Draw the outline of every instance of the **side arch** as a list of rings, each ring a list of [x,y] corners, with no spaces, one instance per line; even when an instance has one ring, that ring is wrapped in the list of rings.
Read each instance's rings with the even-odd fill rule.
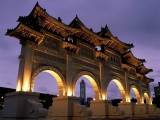
[[[100,98],[100,87],[98,81],[95,76],[91,73],[87,71],[82,71],[80,72],[75,76],[73,80],[73,85],[72,83],[73,87],[72,85],[73,90],[73,94],[74,96],[75,87],[77,80],[82,76],[88,79],[92,85],[94,90],[95,96],[95,100],[99,100]]]
[[[136,96],[137,102],[138,104],[141,103],[141,98],[140,93],[137,87],[138,86],[132,85],[131,86],[129,92],[130,94],[131,90],[133,90]]]
[[[146,104],[151,104],[149,94],[148,95],[147,91],[143,91],[143,98],[142,98],[144,102],[144,98],[146,100]]]
[[[120,91],[122,98],[122,102],[127,102],[126,95],[126,93],[123,85],[121,80],[119,78],[115,77],[113,78],[111,78],[113,79],[109,81],[106,85],[106,91],[107,91],[109,83],[112,81],[117,85]]]
[[[42,72],[46,72],[50,74],[54,77],[57,82],[59,91],[59,96],[63,96],[66,95],[65,88],[65,78],[64,77],[58,69],[50,66],[41,66],[43,67],[39,67],[34,71],[33,71],[31,79],[31,85],[30,89],[31,87],[31,92],[33,92],[34,88],[35,81],[37,76],[38,76],[38,74]]]

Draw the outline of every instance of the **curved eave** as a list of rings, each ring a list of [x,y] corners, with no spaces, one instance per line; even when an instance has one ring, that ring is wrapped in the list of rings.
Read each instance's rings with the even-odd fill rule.
[[[132,48],[135,46],[132,44],[125,43],[121,41],[116,37],[115,38],[109,29],[107,25],[103,28],[104,27],[102,27],[100,32],[97,32],[96,34],[104,38],[109,38],[114,42],[121,45],[122,46],[126,49],[127,49],[127,50]]]
[[[19,24],[18,25],[15,29],[8,29],[6,33],[6,35],[8,35],[12,37],[19,38],[17,39],[22,39],[22,41],[24,37],[25,38],[39,44],[43,39],[44,37],[45,36],[40,33],[28,27],[21,23]]]
[[[140,59],[136,58],[130,50],[125,54],[123,56],[126,60],[128,63],[132,64],[136,67],[140,66],[144,61],[145,63],[145,59]]]
[[[59,33],[61,30],[65,35],[64,37],[74,34],[78,32],[79,32],[79,30],[74,28],[72,28],[60,21],[56,19],[47,13],[45,9],[44,9],[40,6],[38,5],[40,4],[36,4],[31,13],[29,14],[32,15],[34,18],[38,17],[38,21],[36,22],[39,22],[40,27],[44,27],[48,29],[49,30],[55,31],[53,30],[58,29]]]
[[[137,66],[137,71],[141,73],[142,74],[149,74],[147,73],[154,71],[151,69],[146,68],[142,63],[138,68]]]
[[[73,20],[69,25],[70,27],[79,29],[82,31],[76,34],[78,35],[78,36],[83,38],[84,39],[85,39],[91,43],[92,43],[96,46],[101,46],[102,44],[106,44],[106,41],[110,40],[110,38],[103,38],[95,33],[91,30],[90,30],[82,23],[80,19],[76,16]]]
[[[135,46],[132,44],[128,44],[121,41],[116,37],[112,36],[111,35],[111,39],[116,42],[122,46],[126,49],[127,49],[127,50],[132,48],[133,47]]]
[[[106,45],[110,48],[114,50],[123,55],[124,54],[125,54],[127,50],[132,48],[133,47],[135,46],[132,44],[128,44],[121,41],[116,37],[113,36],[107,25],[106,24],[105,28],[102,27],[100,32],[96,33],[98,35],[104,38],[109,38],[110,40],[111,41],[106,41],[105,45]]]
[[[147,81],[147,83],[154,82],[154,79],[146,77]]]

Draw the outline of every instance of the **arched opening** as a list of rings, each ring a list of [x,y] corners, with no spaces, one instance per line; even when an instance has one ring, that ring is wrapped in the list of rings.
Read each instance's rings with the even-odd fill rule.
[[[58,93],[58,85],[56,80],[55,79],[50,73],[46,72],[43,72],[39,73],[35,80],[34,88],[33,91],[35,92],[47,94],[54,95],[56,95],[57,97]]]
[[[127,101],[126,98],[125,91],[123,86],[119,80],[115,79],[111,80],[107,87],[107,92],[106,97],[107,95],[107,100],[113,100],[114,98],[115,102],[115,105],[119,103],[120,102],[126,102]],[[113,104],[113,101],[112,102]]]
[[[134,89],[131,89],[130,94],[130,101],[134,103],[138,102],[137,101],[136,95],[134,91],[132,90]]]
[[[139,92],[136,86],[132,85],[130,89],[130,97],[134,97],[133,98],[136,96],[136,101],[135,102],[139,104],[140,102],[141,104],[141,100]],[[134,96],[134,94],[135,94],[135,95]]]
[[[94,78],[94,77],[91,73],[87,72],[82,72],[77,75],[76,76],[73,82],[73,95],[75,96],[79,96],[79,91],[80,91],[79,87],[76,86],[80,86],[79,85],[82,79],[85,80],[87,88],[86,86],[86,93],[87,97],[95,97],[92,99],[96,100],[99,100],[100,98],[99,88],[97,84],[95,79]]]
[[[144,92],[144,103],[146,104],[150,104],[150,99],[148,94],[146,93],[148,92]]]
[[[85,101],[86,103],[85,104],[89,106],[91,99],[92,101],[95,97],[94,89],[92,85],[88,79],[82,76],[77,80],[74,90],[74,94],[76,97],[80,97],[80,84],[82,81],[83,80],[85,84],[85,93],[86,91],[85,97]]]
[[[50,91],[53,90],[51,93],[57,93],[58,96],[62,96],[65,95],[64,85],[63,80],[64,80],[62,75],[61,74],[57,69],[50,67],[46,66],[48,67],[42,67],[38,69],[34,72],[32,76],[31,86],[31,90],[33,93],[35,87],[36,92],[38,90],[35,85],[35,80],[38,85],[39,83],[40,82],[36,79],[38,78],[39,80],[41,76],[42,74],[42,79],[43,79],[41,84],[40,85],[43,92],[48,92],[44,90],[48,90],[43,86],[45,86],[48,88],[49,88],[50,85],[51,86]],[[49,81],[51,82],[49,85]],[[48,83],[48,86],[47,86],[46,85]],[[48,81],[47,80],[48,77]]]

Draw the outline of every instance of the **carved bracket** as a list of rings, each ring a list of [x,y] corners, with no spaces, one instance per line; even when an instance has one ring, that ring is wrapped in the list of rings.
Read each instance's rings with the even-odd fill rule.
[[[99,51],[96,51],[96,56],[97,58],[104,59],[106,62],[108,60],[109,56]]]
[[[80,48],[77,46],[65,41],[63,41],[63,48],[68,49],[66,50],[72,51],[76,53],[78,53],[78,52]]]

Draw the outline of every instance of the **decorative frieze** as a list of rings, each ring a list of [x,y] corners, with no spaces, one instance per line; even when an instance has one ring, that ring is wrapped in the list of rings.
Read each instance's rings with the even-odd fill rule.
[[[82,66],[84,66],[95,69],[96,70],[100,69],[99,68],[99,66],[92,64],[89,63],[79,59],[75,58],[73,58],[73,62],[74,62]]]
[[[83,57],[94,60],[94,51],[91,49],[84,46],[80,46],[80,55]]]
[[[45,62],[48,63],[57,62],[62,64],[66,64],[66,63],[65,59],[60,58],[52,55],[50,55],[46,53],[41,52],[36,50],[34,53],[35,56],[34,57],[35,61],[42,61],[43,64]],[[43,61],[44,61],[44,62],[43,62]]]
[[[50,49],[56,51],[54,50],[58,51],[60,47],[60,42],[57,40],[55,40],[49,37],[46,37],[43,43],[44,46]]]
[[[117,66],[120,66],[120,61],[119,57],[118,57],[114,55],[109,55],[108,62]]]

